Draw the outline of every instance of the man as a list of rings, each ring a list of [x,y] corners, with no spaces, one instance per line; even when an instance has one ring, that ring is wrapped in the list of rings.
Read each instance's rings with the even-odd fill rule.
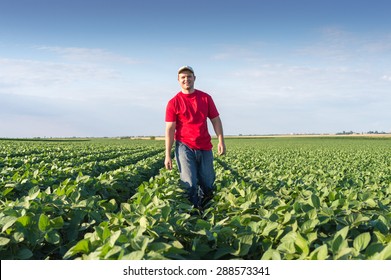
[[[213,126],[215,132],[218,138],[218,143],[217,150],[219,155],[225,154],[226,150],[223,133],[222,123],[213,100],[210,95],[194,88],[194,84],[196,77],[191,66],[183,66],[178,71],[178,79],[181,89],[167,104],[165,122],[166,120],[166,133],[165,131],[166,146],[165,167],[170,170],[172,169],[171,149],[175,141],[175,156],[180,174],[180,179],[182,184],[187,192],[189,199],[193,204],[195,208],[200,208],[213,197],[215,174],[213,166],[213,157],[211,137],[208,131],[207,120],[209,118]]]

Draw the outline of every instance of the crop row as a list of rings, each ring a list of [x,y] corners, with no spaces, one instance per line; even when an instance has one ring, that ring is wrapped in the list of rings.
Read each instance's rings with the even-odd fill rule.
[[[232,203],[233,212],[241,211],[250,214],[252,218],[259,216],[263,217],[262,221],[249,223],[257,235],[262,235],[261,242],[262,259],[382,259],[391,257],[390,232],[391,223],[390,206],[391,199],[390,152],[387,145],[381,145],[375,142],[368,146],[362,143],[352,142],[343,148],[335,143],[347,143],[331,141],[317,144],[292,146],[298,143],[282,142],[278,146],[268,145],[245,150],[239,147],[228,156],[218,160],[222,166],[240,180],[239,186],[235,186],[227,197]],[[234,189],[240,194],[239,198],[232,195]]]
[[[120,157],[132,156],[135,152],[139,153],[143,151],[153,151],[157,149],[155,147],[145,146],[137,145],[139,146],[132,145],[129,147],[123,146],[115,147],[111,146],[105,147],[94,145],[83,146],[67,145],[68,146],[51,147],[39,146],[34,149],[35,153],[22,154],[26,150],[18,147],[4,149],[3,153],[7,152],[7,154],[0,158],[0,167],[17,168],[24,165],[34,165],[48,163],[75,166],[80,165],[83,163],[101,161],[106,161],[112,159],[114,160]],[[17,156],[12,153],[17,153]]]
[[[109,214],[110,219],[97,226],[65,254],[65,258],[96,259],[391,259],[391,217],[390,213],[391,181],[389,175],[389,152],[383,145],[375,146],[354,143],[341,148],[335,142],[305,145],[288,142],[255,147],[231,144],[229,154],[224,157],[216,157],[215,167],[217,175],[215,196],[203,214],[198,213],[183,196],[183,191],[179,188],[177,171],[161,170],[160,174],[148,182],[144,182],[132,198],[119,206],[120,210]]]
[[[104,162],[99,162],[100,170],[98,175],[95,169],[89,169],[83,164],[74,169],[68,166],[63,167],[56,164],[50,165],[44,164],[41,169],[31,170],[23,170],[26,166],[15,169],[14,175],[8,176],[10,170],[3,169],[1,175],[1,201],[0,226],[1,230],[0,241],[0,259],[61,259],[66,251],[71,247],[87,232],[91,231],[92,227],[107,219],[106,212],[113,209],[113,204],[119,204],[133,195],[136,189],[141,183],[157,173],[162,164],[163,154],[161,149],[152,149],[148,152],[142,152],[134,156],[128,155],[126,160],[119,160],[120,164],[111,162],[104,168]]]
[[[84,163],[75,167],[76,173],[68,177],[54,168],[55,173],[49,173],[45,167],[40,171],[30,172],[23,193],[14,192],[17,187],[6,184],[12,184],[12,177],[2,175],[2,189],[0,223],[0,258],[67,259],[391,259],[391,216],[390,212],[391,188],[391,153],[389,141],[333,139],[285,139],[233,140],[227,139],[228,152],[226,156],[215,158],[216,182],[215,196],[202,213],[193,208],[180,188],[178,170],[168,171],[162,168],[163,162],[162,143],[146,141],[139,156],[134,152],[137,163],[115,166],[95,172]],[[63,174],[62,180],[50,181],[57,174]],[[50,178],[45,183],[40,178]]]

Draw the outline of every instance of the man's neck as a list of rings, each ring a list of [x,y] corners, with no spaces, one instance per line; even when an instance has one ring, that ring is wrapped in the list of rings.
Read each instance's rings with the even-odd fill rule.
[[[182,89],[182,93],[187,94],[191,94],[195,92],[195,88],[190,88],[192,89]]]

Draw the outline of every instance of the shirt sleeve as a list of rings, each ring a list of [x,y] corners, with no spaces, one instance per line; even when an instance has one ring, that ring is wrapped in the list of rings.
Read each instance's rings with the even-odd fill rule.
[[[215,118],[219,116],[219,113],[213,100],[212,97],[209,96],[208,101],[208,118],[211,119]]]
[[[168,122],[176,122],[176,115],[175,108],[173,100],[170,100],[167,105],[166,110],[165,121]]]

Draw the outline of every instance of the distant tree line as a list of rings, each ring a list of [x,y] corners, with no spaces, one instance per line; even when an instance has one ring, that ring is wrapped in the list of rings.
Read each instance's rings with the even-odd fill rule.
[[[381,132],[375,131],[371,131],[359,133],[351,131],[344,131],[336,133],[338,135],[346,135],[361,134],[387,134],[387,133],[383,131]]]

